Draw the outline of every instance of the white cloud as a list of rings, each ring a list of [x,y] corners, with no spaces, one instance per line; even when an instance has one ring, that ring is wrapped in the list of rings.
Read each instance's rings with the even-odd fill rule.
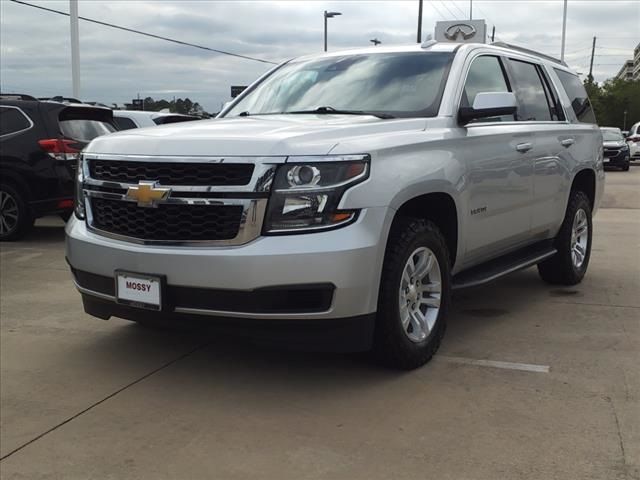
[[[300,55],[322,51],[323,10],[338,10],[344,15],[329,20],[329,43],[331,49],[367,46],[374,36],[387,45],[415,42],[418,1],[244,1],[114,1],[80,0],[79,15],[236,53],[278,61]],[[268,65],[178,45],[80,21],[82,99],[122,103],[136,96],[173,97],[188,96],[211,111],[217,111],[221,103],[229,99],[229,85],[247,84],[268,69]],[[69,31],[69,18],[1,0],[0,5],[0,87],[4,91],[19,91],[39,96],[71,93]],[[594,72],[597,81],[614,76],[640,39],[640,2],[633,0],[584,1],[570,0],[567,30],[567,61],[579,71],[587,74],[592,37],[598,37]],[[562,0],[506,0],[488,1],[474,0],[474,18],[486,18],[490,29],[495,24],[499,40],[515,42],[559,57],[561,28]],[[424,0],[423,33],[432,32],[435,20],[466,17],[469,4],[467,0]],[[36,4],[68,12],[68,1],[31,0]]]

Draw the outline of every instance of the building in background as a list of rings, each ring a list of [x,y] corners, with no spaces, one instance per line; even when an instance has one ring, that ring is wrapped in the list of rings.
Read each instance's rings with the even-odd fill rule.
[[[634,48],[634,54],[633,59],[626,61],[616,76],[615,79],[632,80],[636,81],[640,79],[640,43]]]

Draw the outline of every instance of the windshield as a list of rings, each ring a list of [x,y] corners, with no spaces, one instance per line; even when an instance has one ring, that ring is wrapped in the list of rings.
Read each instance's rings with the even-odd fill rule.
[[[624,139],[623,138],[620,132],[612,130],[603,130],[602,132],[604,141],[621,141]]]
[[[454,53],[414,52],[399,53],[378,53],[355,55],[335,56],[309,60],[293,61],[279,68],[244,97],[225,116],[285,113],[313,111],[320,107],[329,107],[336,110],[384,113],[400,117],[419,116],[436,116],[449,66]]]

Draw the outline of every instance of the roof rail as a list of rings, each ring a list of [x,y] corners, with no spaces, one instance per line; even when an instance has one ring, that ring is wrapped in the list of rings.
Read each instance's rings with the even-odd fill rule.
[[[563,61],[554,57],[529,49],[519,46],[511,44],[504,42],[494,42],[490,45],[507,48],[529,54],[541,57],[545,59],[564,66],[567,67],[569,66]]]
[[[31,95],[15,93],[0,93],[0,99],[7,100],[18,100],[37,101],[37,99]]]
[[[64,103],[83,103],[83,102],[77,99],[72,97],[54,96],[52,97],[39,97],[38,99],[42,101],[50,101]]]

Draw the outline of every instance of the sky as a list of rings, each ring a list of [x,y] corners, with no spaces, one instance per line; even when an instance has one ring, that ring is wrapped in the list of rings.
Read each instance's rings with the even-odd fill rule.
[[[342,16],[329,19],[329,51],[370,46],[370,39],[377,38],[386,46],[416,43],[418,0],[286,1],[138,0],[79,0],[79,15],[208,47],[278,62],[297,56],[321,52],[323,47],[323,10],[338,11]],[[222,103],[230,100],[230,85],[248,85],[272,65],[214,53],[80,21],[81,99],[109,104],[129,102],[138,95],[156,99],[189,98],[200,103],[208,112],[218,112]],[[4,92],[18,92],[39,96],[72,95],[69,18],[5,0],[0,0],[0,89]],[[640,0],[568,0],[566,60],[577,72],[587,75],[593,37],[597,36],[594,76],[598,83],[614,76],[640,40]],[[473,18],[486,20],[489,32],[495,26],[497,40],[518,44],[556,57],[560,57],[563,0],[473,0]],[[469,0],[424,0],[423,36],[432,32],[436,21],[469,18]],[[34,4],[69,12],[69,1],[25,0]]]

